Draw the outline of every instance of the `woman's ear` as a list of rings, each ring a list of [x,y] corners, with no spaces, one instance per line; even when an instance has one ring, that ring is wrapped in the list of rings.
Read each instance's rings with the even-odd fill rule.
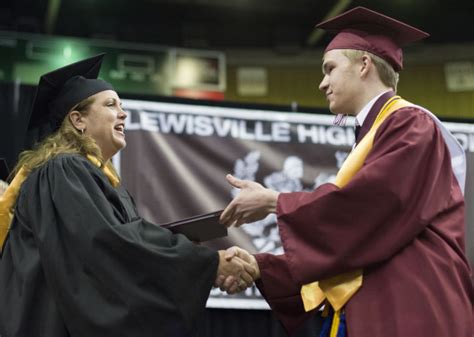
[[[74,110],[70,112],[68,116],[72,124],[78,131],[83,132],[84,132],[86,128],[86,124],[84,120],[83,116],[79,111],[75,110]]]

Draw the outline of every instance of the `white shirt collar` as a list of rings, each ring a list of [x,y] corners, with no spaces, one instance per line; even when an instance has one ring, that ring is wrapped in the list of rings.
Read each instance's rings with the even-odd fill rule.
[[[379,97],[391,90],[387,90],[387,91],[381,93],[368,102],[362,109],[355,117],[355,121],[356,125],[362,126],[370,110]]]

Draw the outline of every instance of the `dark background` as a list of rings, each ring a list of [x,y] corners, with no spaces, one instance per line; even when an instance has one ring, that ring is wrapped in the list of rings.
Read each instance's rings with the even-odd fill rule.
[[[187,0],[139,0],[135,1],[123,0],[2,0],[0,4],[0,30],[41,33],[89,38],[103,38],[183,47],[212,49],[235,48],[267,48],[287,51],[324,46],[328,37],[310,39],[314,25],[325,18],[356,6],[365,6],[414,25],[431,33],[432,37],[425,42],[435,44],[468,42],[474,40],[474,30],[472,24],[472,19],[474,12],[474,0],[392,0],[388,1],[376,0]]]

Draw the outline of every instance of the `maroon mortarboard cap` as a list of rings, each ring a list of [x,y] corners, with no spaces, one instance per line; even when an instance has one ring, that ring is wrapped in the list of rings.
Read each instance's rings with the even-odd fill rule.
[[[9,171],[8,166],[5,160],[6,159],[0,158],[0,180],[7,181],[7,177],[8,178],[10,172]]]
[[[429,34],[416,28],[387,16],[363,7],[356,7],[337,16],[320,23],[316,27],[327,31],[336,35],[326,48],[325,52],[336,49],[351,49],[367,51],[376,55],[387,61],[397,72],[403,69],[403,55],[401,47],[410,43],[426,38]]]
[[[102,80],[97,79],[103,58],[105,54],[100,54],[63,67],[43,75],[40,78],[27,129],[27,138],[26,142],[28,147],[41,140],[58,129],[68,112],[77,104],[83,100],[99,92],[106,90],[113,90],[113,87],[108,83]]]

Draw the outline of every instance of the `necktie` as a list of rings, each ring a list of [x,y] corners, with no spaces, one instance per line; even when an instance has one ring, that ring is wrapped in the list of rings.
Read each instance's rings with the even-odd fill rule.
[[[355,126],[355,139],[356,143],[358,141],[358,137],[360,132],[361,126],[357,124]]]

